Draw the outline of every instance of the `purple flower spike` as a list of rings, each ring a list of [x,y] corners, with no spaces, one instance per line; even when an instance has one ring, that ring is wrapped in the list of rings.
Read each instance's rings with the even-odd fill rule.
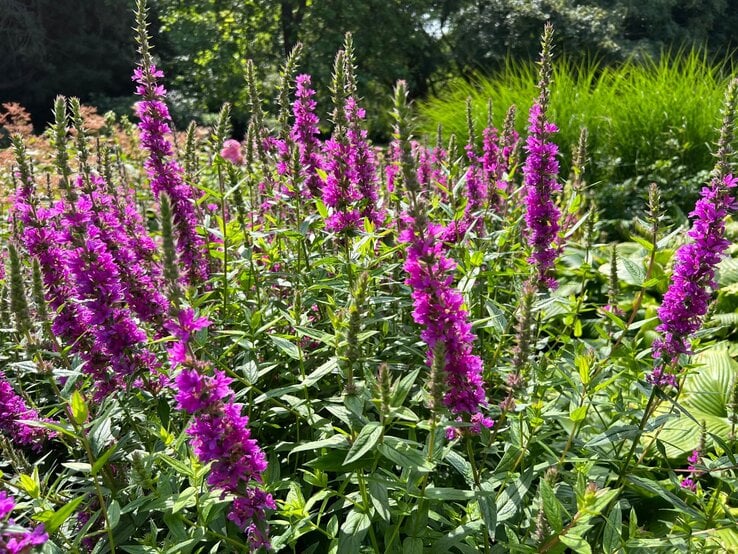
[[[407,226],[401,235],[401,241],[408,243],[405,269],[408,275],[406,282],[412,289],[414,305],[413,317],[416,323],[425,326],[420,336],[428,346],[427,361],[429,366],[433,366],[436,344],[443,343],[445,354],[446,393],[444,399],[445,405],[455,414],[465,413],[476,414],[487,402],[483,384],[481,359],[472,353],[472,344],[475,338],[468,320],[468,314],[463,308],[463,297],[453,286],[453,271],[456,266],[453,260],[446,257],[442,240],[443,228],[430,222],[425,229],[417,229],[414,221],[408,217]]]
[[[148,153],[148,157],[144,164],[149,177],[152,190],[157,197],[162,191],[171,198],[173,218],[177,234],[177,250],[185,272],[183,279],[188,285],[206,280],[208,275],[204,242],[197,232],[197,220],[195,210],[195,190],[184,181],[182,168],[173,158],[174,150],[167,136],[171,131],[170,125],[171,119],[168,109],[164,101],[166,92],[163,86],[156,83],[157,78],[163,78],[163,72],[153,66],[139,67],[134,71],[133,80],[138,83],[136,94],[145,98],[136,104],[136,113],[140,120],[139,124],[141,145]]]
[[[738,179],[729,174],[722,178],[714,178],[701,192],[701,196],[690,215],[694,223],[688,235],[691,240],[677,249],[671,283],[658,312],[661,323],[657,328],[663,335],[653,343],[653,354],[659,365],[652,374],[651,381],[658,385],[654,376],[659,369],[664,373],[662,367],[674,365],[682,354],[691,354],[690,337],[701,327],[702,319],[707,311],[712,291],[716,287],[715,274],[717,266],[730,243],[725,237],[725,217],[738,206],[731,192],[738,183]]]
[[[560,212],[552,196],[562,188],[557,181],[559,166],[557,159],[558,146],[549,140],[550,136],[558,131],[556,126],[546,120],[546,114],[540,102],[536,102],[531,108],[529,118],[529,133],[526,143],[527,156],[523,170],[526,212],[525,216],[527,241],[532,250],[529,260],[536,268],[536,279],[542,288],[554,289],[558,285],[552,274],[558,250],[555,244],[559,227]]]

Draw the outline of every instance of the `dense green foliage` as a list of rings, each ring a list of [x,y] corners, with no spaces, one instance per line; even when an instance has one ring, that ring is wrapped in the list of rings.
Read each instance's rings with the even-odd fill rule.
[[[696,3],[690,0],[662,0],[640,3],[627,0],[537,0],[533,2],[514,0],[361,0],[193,0],[156,0],[151,7],[154,23],[162,29],[157,52],[162,67],[175,77],[169,85],[178,92],[177,120],[183,127],[191,118],[209,122],[225,100],[234,106],[234,119],[240,131],[249,115],[243,84],[245,59],[253,59],[271,98],[282,58],[300,41],[306,46],[303,70],[312,74],[325,91],[334,55],[346,31],[353,32],[357,48],[364,53],[359,62],[361,72],[359,91],[376,114],[385,114],[390,90],[396,79],[407,79],[413,98],[440,91],[449,77],[492,74],[504,68],[506,60],[530,60],[537,49],[537,36],[543,22],[550,20],[560,29],[558,45],[568,57],[594,56],[612,63],[631,57],[658,56],[663,48],[698,45],[721,57],[732,51],[732,31],[738,23],[736,0],[714,0]],[[83,102],[125,114],[130,108],[128,69],[133,62],[133,50],[127,38],[134,0],[104,0],[93,2],[78,0],[1,0],[0,5],[0,48],[5,54],[0,64],[4,80],[0,85],[0,102],[18,101],[30,110],[39,130],[48,119],[48,107],[57,93],[79,96]],[[378,115],[372,132],[386,138],[383,115]]]

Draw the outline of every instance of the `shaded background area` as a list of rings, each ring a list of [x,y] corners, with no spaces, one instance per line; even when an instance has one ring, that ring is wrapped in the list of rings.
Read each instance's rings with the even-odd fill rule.
[[[346,30],[354,33],[361,94],[371,115],[387,112],[391,87],[399,77],[407,80],[414,98],[440,92],[452,77],[470,78],[479,74],[493,75],[504,67],[506,60],[529,60],[537,56],[539,36],[544,21],[551,20],[557,29],[557,52],[570,58],[595,57],[606,63],[616,63],[631,57],[658,56],[666,48],[698,45],[720,59],[732,55],[731,31],[738,27],[738,0],[590,0],[202,0],[150,0],[152,33],[159,63],[166,73],[179,126],[192,119],[207,123],[225,100],[233,104],[237,130],[249,117],[243,76],[246,58],[255,60],[266,98],[271,99],[284,55],[299,41],[307,47],[299,70],[313,74],[323,113],[327,113],[327,93],[333,58]],[[48,119],[55,94],[74,95],[104,111],[128,112],[133,101],[130,73],[136,61],[132,30],[134,0],[0,0],[0,47],[5,54],[0,60],[0,102],[17,101],[30,111],[38,131]],[[373,122],[375,137],[386,133],[386,121],[381,117]]]

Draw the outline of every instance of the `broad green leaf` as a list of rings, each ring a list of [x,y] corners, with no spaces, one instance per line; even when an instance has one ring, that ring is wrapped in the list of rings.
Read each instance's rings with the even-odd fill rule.
[[[349,440],[343,435],[336,434],[330,437],[323,439],[309,442],[301,444],[295,447],[290,451],[290,455],[304,451],[310,451],[325,448],[331,448],[344,449],[349,447]]]
[[[707,448],[712,448],[711,434],[727,441],[732,427],[729,417],[729,406],[732,382],[738,378],[738,363],[732,359],[727,348],[720,344],[694,356],[695,367],[685,378],[679,400],[679,404],[687,414],[673,410],[673,417],[668,419],[658,434],[658,440],[662,443],[667,456],[671,458],[681,457],[699,446],[701,431],[701,423],[705,422],[707,434],[706,440]],[[655,412],[654,417],[666,415],[674,408],[669,402],[663,402]],[[651,437],[654,433],[645,435]]]
[[[186,507],[190,507],[195,505],[198,490],[194,487],[189,487],[174,496],[172,506],[172,514],[177,513]]]
[[[338,554],[354,554],[360,552],[360,548],[366,534],[371,524],[371,520],[368,514],[362,513],[352,508],[340,530]]]
[[[44,524],[46,532],[53,534],[76,510],[80,503],[84,500],[85,496],[80,496],[66,503],[57,511],[50,513],[37,514],[34,519]]]
[[[387,486],[383,483],[375,479],[370,479],[368,483],[369,492],[372,504],[379,515],[383,519],[388,523],[390,522],[389,500]]]
[[[120,520],[121,513],[121,509],[120,505],[117,500],[114,500],[109,503],[107,510],[108,512],[108,517],[110,524],[110,528],[113,529],[117,526]]]
[[[603,541],[602,543],[605,554],[615,554],[621,546],[622,542],[621,536],[622,530],[622,512],[617,502],[611,509],[606,521],[603,533]]]
[[[428,472],[432,470],[434,466],[425,459],[421,451],[416,450],[406,444],[400,443],[394,446],[385,443],[379,445],[378,450],[382,455],[394,463],[402,467],[413,469],[420,472]]]
[[[539,488],[542,499],[543,509],[547,520],[552,529],[557,533],[561,532],[563,528],[562,509],[553,489],[549,483],[543,477],[540,481]]]
[[[362,428],[346,456],[344,464],[349,464],[357,460],[372,449],[380,438],[384,429],[381,424],[377,422],[370,422]]]
[[[461,501],[473,499],[476,495],[474,491],[443,487],[429,487],[425,489],[425,496],[430,499],[434,500],[453,501]]]
[[[300,351],[297,345],[282,337],[277,336],[273,335],[269,335],[269,337],[272,341],[282,352],[286,354],[290,357],[299,361],[300,357]]]
[[[72,394],[70,401],[70,408],[72,419],[76,424],[81,425],[85,423],[89,415],[89,411],[85,400],[81,393],[76,389]]]
[[[560,542],[572,549],[572,550],[578,554],[592,554],[591,548],[587,541],[583,538],[579,536],[566,534],[564,535],[560,535],[559,538]]]

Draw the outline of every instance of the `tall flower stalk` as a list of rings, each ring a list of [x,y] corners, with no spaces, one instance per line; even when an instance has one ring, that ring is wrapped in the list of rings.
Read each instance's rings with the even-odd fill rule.
[[[311,75],[303,74],[296,77],[295,99],[293,106],[294,122],[290,133],[290,137],[296,145],[299,153],[300,173],[303,180],[303,188],[311,197],[319,197],[322,184],[318,172],[323,166],[323,160],[320,151],[321,145],[317,136],[319,132],[319,119],[315,113],[316,103],[314,99],[315,91],[311,87]]]
[[[710,182],[701,190],[701,196],[690,215],[693,220],[692,228],[687,234],[691,240],[677,249],[671,282],[658,313],[661,323],[657,328],[663,335],[653,343],[653,354],[657,365],[649,376],[649,381],[659,386],[668,385],[677,386],[676,375],[669,369],[676,369],[681,354],[691,354],[690,338],[701,328],[703,318],[707,311],[712,292],[717,286],[715,279],[716,268],[730,242],[725,236],[725,218],[738,207],[733,190],[738,184],[738,179],[730,173],[730,159],[733,153],[732,146],[736,105],[738,101],[738,79],[734,79],[729,85],[726,93],[716,163]]]
[[[167,327],[177,340],[170,349],[169,356],[172,364],[181,368],[174,381],[178,408],[192,415],[193,420],[187,431],[195,454],[202,463],[211,465],[207,481],[209,485],[235,496],[228,518],[248,533],[251,548],[270,547],[265,526],[266,510],[277,508],[271,495],[253,484],[262,482],[262,475],[267,467],[266,457],[255,439],[251,438],[247,416],[243,415],[243,406],[234,401],[234,391],[229,387],[232,380],[217,370],[209,374],[207,364],[198,361],[192,356],[190,343],[193,333],[210,325],[210,321],[205,318],[197,318],[190,308],[181,311],[176,322],[171,322]]]
[[[153,63],[148,39],[145,0],[137,0],[137,38],[141,60],[140,64],[134,71],[132,79],[137,83],[136,94],[143,99],[136,104],[136,113],[140,120],[139,125],[141,146],[149,155],[144,163],[154,195],[158,198],[160,193],[165,191],[171,202],[179,259],[184,269],[182,278],[185,283],[191,285],[206,280],[208,275],[205,251],[205,243],[198,233],[195,206],[195,191],[192,186],[185,182],[183,170],[177,161],[173,158],[174,150],[167,136],[171,131],[171,118],[165,100],[167,91],[159,81],[165,75]]]
[[[453,287],[455,262],[446,255],[443,239],[444,230],[442,226],[429,221],[426,206],[415,175],[409,173],[405,185],[410,203],[408,210],[403,216],[404,224],[399,240],[407,244],[407,255],[404,267],[407,274],[406,284],[411,287],[414,306],[413,320],[424,327],[421,337],[428,347],[426,357],[428,366],[445,375],[445,392],[442,402],[455,414],[466,414],[471,417],[477,415],[487,403],[482,376],[483,366],[481,358],[473,353],[472,346],[475,336],[472,332],[461,293]],[[443,353],[444,359],[440,364],[436,357],[439,352]]]
[[[557,158],[558,146],[550,140],[552,135],[558,131],[556,125],[548,121],[547,114],[550,99],[551,57],[553,26],[546,24],[543,36],[538,88],[539,96],[530,109],[528,135],[525,148],[527,155],[523,169],[524,183],[525,223],[526,221],[525,236],[532,251],[529,260],[536,270],[535,280],[539,283],[539,289],[554,289],[558,284],[553,275],[554,264],[558,250],[555,244],[559,227],[560,212],[554,201],[554,195],[562,189],[557,179],[559,168]]]

